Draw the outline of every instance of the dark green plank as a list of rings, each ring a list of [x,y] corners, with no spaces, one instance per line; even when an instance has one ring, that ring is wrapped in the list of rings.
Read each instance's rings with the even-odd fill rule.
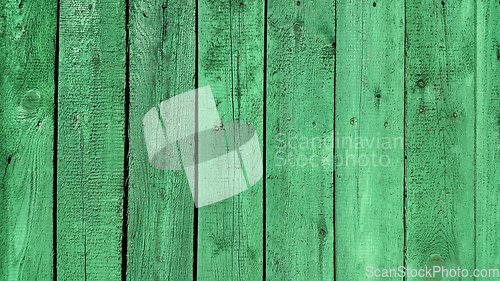
[[[406,267],[419,269],[428,266],[443,266],[448,269],[462,267],[470,270],[474,268],[474,123],[475,116],[474,97],[475,54],[475,1],[415,1],[406,5],[406,34],[407,38],[406,79],[406,103],[405,107],[406,129],[406,238]],[[410,277],[405,280],[422,280],[420,277]],[[460,280],[457,276],[446,280]]]
[[[256,129],[262,152],[263,128],[263,73],[264,51],[264,0],[235,1],[227,0],[222,1],[202,0],[199,4],[199,16],[198,20],[199,30],[199,65],[198,82],[200,87],[207,86],[211,87],[219,115],[223,124],[228,123],[248,123]],[[199,280],[261,280],[263,265],[263,212],[262,179],[254,185],[236,196],[199,208],[198,239],[198,257],[197,268]],[[220,177],[220,188],[226,186],[235,179],[233,170],[224,170],[221,166]],[[253,164],[245,161],[249,155],[242,155],[243,163]],[[243,164],[247,174],[252,171]],[[239,185],[247,185],[244,181]]]
[[[476,187],[476,269],[487,269],[488,276],[499,278],[500,258],[499,232],[500,214],[500,207],[499,203],[500,195],[499,187],[500,177],[500,157],[499,153],[500,145],[499,121],[500,117],[500,17],[500,4],[496,1],[477,1],[477,45],[476,126],[476,172],[477,176]],[[486,274],[485,270],[479,273]],[[490,272],[490,268],[495,270]]]
[[[145,141],[143,119],[146,113],[151,109],[157,107],[159,103],[179,94],[195,89],[195,1],[153,1],[131,0],[130,5],[130,128],[129,134],[130,140],[129,157],[130,161],[129,174],[128,245],[127,280],[193,280],[193,200],[184,171],[159,170],[150,165]],[[174,132],[157,132],[173,135]]]
[[[333,151],[334,117],[335,11],[334,1],[268,1],[267,33],[267,102],[266,119],[267,125],[266,148],[266,258],[267,280],[333,280],[334,272],[333,184],[334,180]]]
[[[60,1],[60,34],[58,116],[57,234],[57,279],[121,280],[121,246],[123,203],[125,96],[125,0],[108,0],[107,1],[91,2]]]
[[[396,268],[403,265],[404,232],[403,205],[404,151],[403,147],[404,123],[404,3],[400,0],[371,2],[365,1],[339,2],[337,8],[337,50],[335,115],[335,152],[336,156],[335,179],[335,220],[336,276],[338,280],[369,280],[382,274],[378,269]],[[403,280],[394,275],[390,280]]]
[[[55,47],[57,12],[57,3],[50,1],[23,1],[21,5],[16,1],[1,1],[0,22],[0,192],[0,280],[9,280],[48,280],[52,278],[53,251],[52,240],[53,167],[54,95]]]

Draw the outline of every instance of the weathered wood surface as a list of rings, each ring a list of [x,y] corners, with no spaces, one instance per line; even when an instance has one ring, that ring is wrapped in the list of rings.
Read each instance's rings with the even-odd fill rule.
[[[164,100],[195,88],[195,1],[148,1],[130,0],[129,28],[130,68],[129,162],[128,207],[127,280],[193,280],[193,246],[194,204],[184,171],[159,170],[152,167],[149,161],[144,138],[143,119],[145,114]]]
[[[53,217],[53,154],[55,72],[57,3],[50,1],[24,1],[20,4],[14,1],[0,1],[0,172],[0,280],[33,280],[36,276],[41,280],[50,280],[53,276]]]
[[[125,141],[125,79],[126,59],[125,0],[107,0],[94,3],[86,3],[71,1],[61,1],[60,5],[58,102],[57,131],[57,245],[57,278],[61,280],[81,279],[100,280],[120,280],[122,259],[122,231]]]
[[[372,279],[365,276],[375,269],[394,268],[403,265],[404,251],[403,189],[404,169],[404,2],[397,0],[380,2],[375,5],[369,1],[339,2],[337,9],[337,50],[335,96],[335,152],[336,156],[335,179],[335,232],[336,278],[340,280],[359,280]],[[390,280],[402,280],[402,278],[394,278]],[[367,267],[373,268],[368,272]]]
[[[476,143],[475,160],[476,173],[475,190],[475,249],[475,267],[479,269],[498,269],[500,262],[500,246],[499,242],[500,230],[499,226],[500,222],[500,130],[500,26],[500,2],[483,0],[476,3],[476,42],[475,105],[475,139]]]
[[[266,277],[270,280],[332,280],[334,275],[334,208],[334,182],[333,145],[326,139],[332,137],[334,130],[334,94],[335,39],[335,4],[331,1],[270,1],[268,5],[267,28],[267,51],[266,132],[266,250]]]
[[[116,280],[368,280],[366,267],[381,268],[440,266],[447,268],[496,269],[499,263],[499,120],[500,3],[496,1],[345,1],[191,0],[185,1],[113,0],[84,2],[66,1],[22,1],[0,0],[0,280],[70,279]],[[244,193],[196,210],[184,170],[159,170],[151,166],[145,145],[143,118],[147,112],[169,98],[207,85],[211,86],[222,123],[249,123],[256,129],[265,166],[263,178]]]
[[[474,89],[475,85],[475,45],[474,20],[475,16],[474,1],[457,1],[440,2],[416,1],[413,5],[406,5],[406,70],[405,75],[406,91],[405,116],[406,170],[405,184],[406,194],[405,203],[406,225],[405,234],[406,254],[405,265],[409,268],[420,268],[438,266],[449,268],[460,268],[474,269],[474,259],[475,228],[474,215],[475,177],[474,173],[475,125]],[[420,277],[408,277],[407,280],[420,280]]]
[[[222,124],[229,123],[248,123],[256,129],[262,152],[263,128],[263,113],[264,21],[264,0],[235,1],[231,0],[224,1],[204,0],[198,2],[199,13],[198,18],[198,87],[210,85]],[[242,193],[212,205],[200,208],[198,212],[197,238],[197,276],[199,280],[261,280],[263,267],[263,209],[262,180],[257,184]],[[224,180],[235,178],[232,171],[220,171],[221,186],[225,185]],[[239,182],[239,185],[246,185],[246,182]]]

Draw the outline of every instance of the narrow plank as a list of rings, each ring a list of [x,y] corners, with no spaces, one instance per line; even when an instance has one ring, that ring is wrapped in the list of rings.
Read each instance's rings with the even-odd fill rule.
[[[52,218],[53,180],[54,84],[55,58],[55,46],[57,15],[57,3],[53,1],[23,1],[21,5],[16,1],[1,1],[0,24],[0,179],[0,280],[31,280],[35,277],[42,280],[50,280],[53,276],[53,222]]]
[[[217,1],[211,0],[199,0],[199,41],[199,65],[198,82],[200,87],[210,85],[222,123],[247,123],[254,127],[259,138],[260,150],[263,151],[263,74],[264,52],[264,0],[254,0],[234,1],[230,0]],[[219,202],[199,208],[198,235],[198,249],[197,274],[199,280],[261,280],[263,267],[263,205],[262,184],[263,180],[259,180],[256,184],[243,192]],[[221,170],[221,189],[235,178],[233,170],[226,171]],[[247,162],[242,158],[244,169]],[[246,182],[237,182],[245,187]],[[252,171],[246,170],[247,174]]]
[[[488,276],[500,278],[498,270],[500,262],[499,226],[500,220],[500,193],[498,189],[500,180],[500,157],[499,153],[500,143],[499,123],[500,117],[500,99],[499,95],[500,89],[500,20],[497,16],[500,12],[500,4],[495,1],[477,1],[477,59],[476,110],[476,171],[477,175],[476,192],[476,269],[488,269]],[[497,269],[490,273],[490,269]],[[487,272],[479,272],[485,274]]]
[[[60,1],[60,49],[58,107],[57,218],[57,279],[121,280],[121,245],[123,205],[124,144],[125,66],[125,2],[121,0],[108,0],[96,2]]]
[[[470,270],[474,268],[474,129],[475,110],[474,106],[475,44],[475,2],[471,0],[465,1],[417,1],[406,5],[407,64],[406,75],[406,101],[405,108],[406,130],[406,207],[406,267],[418,269],[427,266],[443,266],[448,269],[461,267]],[[421,277],[409,277],[405,280],[421,280]],[[457,276],[446,280],[460,280]]]
[[[161,170],[153,168],[149,162],[144,133],[143,118],[150,109],[157,107],[159,103],[179,94],[195,89],[195,0],[156,1],[130,0],[129,32],[130,52],[130,69],[129,186],[127,274],[127,280],[193,280],[193,227],[194,207],[193,200],[184,171]],[[166,134],[174,135],[174,131]]]
[[[335,127],[335,221],[336,277],[340,280],[367,280],[382,276],[380,269],[397,268],[403,264],[404,234],[403,206],[404,152],[403,144],[404,126],[404,2],[397,0],[371,2],[367,1],[339,2],[337,8],[337,44],[336,89],[335,108],[336,112]],[[393,272],[390,280],[403,280]]]
[[[267,46],[266,163],[266,274],[268,280],[334,280],[334,214],[333,210],[334,176],[333,156],[334,114],[335,19],[335,1],[269,1],[267,23]]]

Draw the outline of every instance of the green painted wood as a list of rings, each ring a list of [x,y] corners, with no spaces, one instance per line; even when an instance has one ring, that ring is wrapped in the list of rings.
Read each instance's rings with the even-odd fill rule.
[[[267,52],[266,159],[266,275],[268,280],[333,280],[334,272],[334,209],[334,175],[332,138],[334,134],[334,76],[335,54],[335,2],[326,1],[269,1],[267,23]]]
[[[476,268],[481,269],[491,269],[498,269],[500,262],[499,226],[500,220],[500,208],[499,204],[500,192],[498,188],[500,179],[500,157],[499,153],[500,143],[499,123],[500,117],[500,104],[498,95],[500,90],[500,20],[497,16],[500,12],[500,2],[492,1],[477,1],[477,31],[476,100],[476,209],[476,257]],[[499,277],[498,273],[494,276]]]
[[[226,1],[202,0],[198,2],[199,8],[198,27],[199,64],[198,83],[200,88],[207,85],[211,87],[222,123],[249,123],[255,128],[258,135],[262,154],[263,150],[263,99],[264,33],[264,0]],[[263,180],[259,180],[255,185],[235,196],[213,204],[199,208],[198,235],[197,245],[198,251],[197,272],[198,280],[262,280],[263,258],[263,191],[262,186]],[[221,186],[225,185],[224,178],[234,178],[229,171],[221,171]]]
[[[60,1],[58,116],[54,115],[57,2],[15,2],[3,0],[0,13],[0,253],[0,280],[53,280],[53,250],[57,247],[57,279],[121,280],[124,169],[128,168],[127,280],[219,280],[261,280],[264,273],[269,280],[334,280],[366,280],[366,267],[381,268],[440,266],[447,268],[499,268],[498,226],[499,105],[498,96],[500,50],[498,1],[358,1],[269,1],[267,8],[263,0],[231,1],[162,1],[130,0],[128,28],[130,59],[127,78],[125,1],[84,2]],[[235,197],[198,209],[198,225],[194,225],[195,211],[185,172],[153,169],[148,159],[143,130],[143,116],[162,101],[197,87],[211,85],[222,123],[247,122],[257,129],[262,153],[266,153],[266,176],[254,186]],[[54,154],[57,160],[57,245],[53,245],[53,166]],[[129,122],[129,167],[124,167],[126,117]],[[54,117],[57,121],[58,150],[54,153]],[[130,104],[125,104],[126,79],[130,80]],[[347,165],[346,155],[367,162]],[[267,23],[267,46],[263,38]],[[356,149],[360,136],[363,146]]]
[[[57,12],[57,3],[50,1],[23,1],[21,5],[16,1],[1,1],[0,22],[0,196],[0,280],[31,280],[35,277],[39,280],[50,280],[53,275],[53,232],[52,208],[53,200],[53,160],[55,47]]]
[[[124,171],[125,87],[125,1],[109,0],[96,3],[92,2],[61,1],[60,6],[59,62],[57,181],[57,279],[121,280],[121,255]]]
[[[415,1],[406,5],[406,34],[407,38],[406,77],[406,99],[405,110],[406,129],[405,138],[407,159],[406,164],[406,266],[410,268],[422,268],[426,266],[443,266],[448,269],[460,267],[470,269],[474,269],[474,131],[475,110],[474,105],[475,45],[475,1],[445,1],[441,2]],[[405,280],[421,280],[420,276]]]
[[[394,268],[403,265],[404,231],[403,208],[404,149],[404,3],[398,0],[374,2],[364,1],[338,2],[337,11],[337,40],[335,116],[335,153],[336,157],[335,178],[335,229],[336,279],[341,280],[369,280],[372,275],[381,275],[374,269]],[[396,277],[389,280],[403,280]]]
[[[127,280],[193,280],[193,231],[194,203],[184,171],[166,171],[153,168],[149,162],[143,130],[143,117],[152,108],[157,107],[159,103],[174,96],[195,89],[195,1],[148,1],[130,0],[129,28],[130,44],[130,85],[129,178]]]

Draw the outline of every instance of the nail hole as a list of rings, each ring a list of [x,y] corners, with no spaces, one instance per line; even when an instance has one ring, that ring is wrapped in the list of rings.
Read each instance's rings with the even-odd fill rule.
[[[243,8],[244,7],[244,3],[240,3],[240,8]]]
[[[420,114],[421,113],[424,111],[421,107],[419,110]]]
[[[382,95],[378,94],[377,93],[376,98],[381,98],[381,96]]]
[[[286,119],[289,121],[292,119],[289,117]]]
[[[445,5],[444,1],[441,1],[441,5],[444,6]]]
[[[453,117],[457,117],[458,116],[456,112],[455,114],[454,112]]]
[[[354,120],[351,120],[350,123],[352,126],[354,124]]]
[[[37,126],[41,126],[42,124],[42,122],[40,120],[37,124]]]
[[[92,8],[92,4],[88,4],[90,5],[88,7],[90,11]]]
[[[297,1],[297,6],[300,6],[300,1]]]
[[[376,7],[376,2],[373,2],[373,7]]]
[[[316,125],[316,123],[314,122],[312,124],[314,128]]]
[[[146,14],[144,12],[142,13],[144,18],[145,16],[147,18]]]
[[[386,121],[384,124],[384,127],[388,127],[388,123]]]
[[[19,9],[22,9],[23,8],[23,4],[21,2],[19,5]]]
[[[425,86],[425,82],[421,79],[417,81],[417,86],[420,88],[424,88]]]

